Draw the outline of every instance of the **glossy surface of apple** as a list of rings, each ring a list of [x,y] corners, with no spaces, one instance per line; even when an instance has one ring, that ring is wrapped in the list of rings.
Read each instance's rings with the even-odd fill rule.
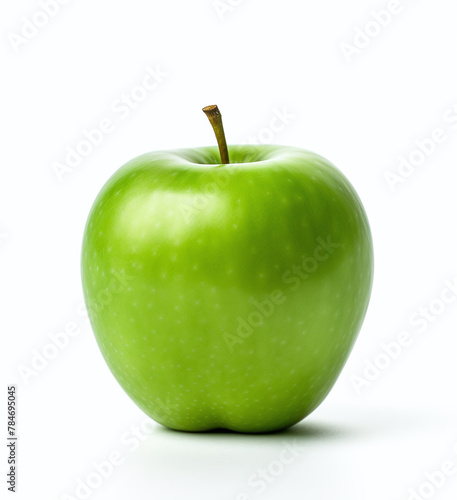
[[[373,274],[372,240],[366,214],[356,192],[341,172],[320,156],[298,148],[275,146],[230,146],[230,165],[220,165],[217,147],[155,152],[136,158],[117,171],[102,189],[90,212],[85,231],[82,252],[82,276],[85,299],[95,336],[108,366],[124,390],[143,411],[158,422],[173,429],[196,431],[224,428],[242,432],[264,432],[282,429],[301,420],[320,404],[334,384],[352,348],[367,309]]]

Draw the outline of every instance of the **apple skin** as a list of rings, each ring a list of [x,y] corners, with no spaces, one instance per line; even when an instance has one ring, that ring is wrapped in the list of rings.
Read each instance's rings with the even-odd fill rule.
[[[82,278],[85,301],[98,345],[113,375],[132,400],[150,417],[169,428],[186,431],[203,431],[220,428],[247,433],[274,432],[299,422],[321,403],[334,384],[347,359],[362,324],[368,306],[373,274],[373,249],[368,220],[358,195],[344,175],[323,157],[292,146],[229,146],[231,164],[220,165],[217,147],[154,152],[137,157],[118,170],[103,187],[90,212],[84,234],[82,252]]]

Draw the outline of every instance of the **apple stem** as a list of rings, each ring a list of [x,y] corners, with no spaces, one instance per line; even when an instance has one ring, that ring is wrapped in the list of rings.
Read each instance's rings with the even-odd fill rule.
[[[209,120],[215,133],[219,149],[221,161],[222,164],[230,164],[226,140],[222,121],[222,117],[217,105],[211,105],[203,108],[203,112],[205,113]]]

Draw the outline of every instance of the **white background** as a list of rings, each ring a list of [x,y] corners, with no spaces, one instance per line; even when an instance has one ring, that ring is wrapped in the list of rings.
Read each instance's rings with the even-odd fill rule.
[[[387,0],[306,1],[222,0],[218,6],[211,0],[140,1],[79,0],[60,5],[52,19],[20,42],[27,20],[45,23],[39,1],[2,2],[0,18],[1,47],[1,145],[0,226],[2,367],[6,367],[0,392],[1,432],[6,442],[6,385],[17,384],[19,448],[18,488],[14,498],[41,500],[76,498],[76,485],[94,472],[92,462],[101,463],[117,450],[123,462],[85,496],[94,499],[230,499],[243,498],[268,499],[409,499],[413,490],[437,499],[454,499],[457,483],[456,468],[434,492],[425,475],[441,468],[445,460],[457,465],[456,350],[456,302],[443,304],[441,293],[454,302],[456,290],[446,292],[446,280],[456,284],[456,122],[457,55],[456,4],[451,0],[402,0],[386,26],[373,25],[373,12],[392,7]],[[131,158],[151,150],[214,144],[213,134],[200,108],[216,102],[221,108],[229,144],[258,140],[307,148],[327,157],[345,173],[362,197],[370,220],[375,244],[376,270],[371,303],[360,337],[339,380],[325,402],[303,422],[287,432],[269,437],[222,434],[191,435],[167,431],[154,423],[148,426],[138,447],[132,432],[147,419],[118,386],[101,357],[89,326],[81,314],[80,249],[85,219],[97,192],[114,171]],[[58,177],[53,167],[104,119],[113,119],[113,129],[74,169]],[[142,83],[148,66],[168,75],[124,116],[112,110],[118,99]],[[20,375],[51,343],[49,335],[76,327],[78,332],[58,354],[32,376]],[[405,330],[412,340],[396,359],[382,358],[382,343],[392,342]],[[417,164],[394,185],[386,180],[387,172],[398,174],[399,158],[411,156]],[[353,376],[362,377],[369,361],[388,364],[358,391]],[[278,475],[261,493],[248,482],[263,467]],[[367,45],[348,57],[342,44],[353,44],[358,28],[378,35],[357,43]],[[280,452],[295,439],[300,449],[293,462],[278,469]],[[426,158],[413,151],[437,130],[442,140]],[[269,130],[271,120],[279,111],[290,115],[279,131]],[[2,450],[1,497],[6,498],[6,447]],[[414,314],[430,315],[422,329],[411,322]]]

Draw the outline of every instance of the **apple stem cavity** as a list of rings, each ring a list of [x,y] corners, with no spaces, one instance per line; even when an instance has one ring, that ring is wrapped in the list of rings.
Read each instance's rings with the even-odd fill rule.
[[[226,140],[222,121],[222,117],[217,105],[211,105],[203,108],[203,112],[205,113],[209,120],[215,133],[219,149],[221,161],[222,164],[228,164],[230,163]]]

